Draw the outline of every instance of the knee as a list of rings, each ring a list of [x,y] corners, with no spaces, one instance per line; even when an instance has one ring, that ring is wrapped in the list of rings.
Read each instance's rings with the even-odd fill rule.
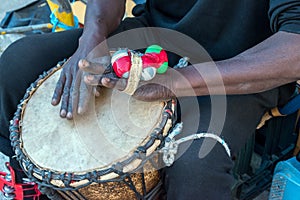
[[[10,88],[14,85],[20,85],[26,87],[27,82],[34,80],[37,76],[36,74],[42,73],[42,68],[40,69],[34,66],[34,60],[38,60],[40,55],[38,53],[38,45],[32,43],[36,38],[32,36],[27,36],[29,37],[24,37],[14,42],[9,46],[7,48],[3,53],[0,58],[0,84],[1,90],[5,90],[18,89],[16,88]]]
[[[1,56],[0,60],[1,62],[1,66],[4,62],[6,64],[13,60],[10,59],[17,59],[18,57],[22,57],[22,55],[29,52],[28,51],[30,46],[30,41],[31,41],[30,37],[25,37],[21,38],[12,43],[6,48]],[[23,51],[23,54],[22,53]]]
[[[234,182],[234,179],[231,172],[233,166],[233,162],[226,154],[220,145],[216,145],[212,151],[205,157],[200,159],[198,156],[199,150],[198,142],[194,142],[192,146],[174,163],[172,167],[166,169],[165,180],[165,186],[168,199],[220,199],[225,200],[231,199],[231,188]],[[217,194],[216,191],[220,191]]]
[[[22,62],[18,62],[24,55],[24,53],[28,51],[28,47],[29,43],[27,36],[14,42],[8,46],[2,54],[0,58],[0,82],[1,88],[9,79],[6,77],[11,77],[15,75],[17,72],[18,67],[19,69]]]

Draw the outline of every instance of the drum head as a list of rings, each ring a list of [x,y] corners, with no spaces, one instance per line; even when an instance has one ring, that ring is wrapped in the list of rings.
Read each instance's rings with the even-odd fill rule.
[[[136,100],[125,94],[116,90],[102,89],[101,96],[91,101],[89,112],[84,115],[74,117],[74,120],[68,120],[60,118],[59,113],[60,105],[55,107],[50,104],[53,92],[60,73],[60,69],[47,79],[33,94],[25,107],[23,112],[21,138],[24,154],[37,166],[44,169],[61,172],[74,172],[81,173],[109,166],[119,160],[129,156],[145,139],[150,134],[160,121],[162,113],[164,109],[164,103],[160,102],[144,102]]]

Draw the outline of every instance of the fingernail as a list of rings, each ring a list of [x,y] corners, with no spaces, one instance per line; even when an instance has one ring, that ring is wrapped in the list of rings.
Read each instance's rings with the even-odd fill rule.
[[[100,96],[100,92],[98,91],[96,91],[95,94],[96,97],[99,97]]]
[[[77,114],[82,114],[83,112],[83,111],[82,107],[79,107],[77,112],[79,113]]]
[[[63,117],[65,117],[67,113],[66,114],[66,110],[62,109],[64,110],[61,110],[60,115]]]
[[[81,60],[83,59],[79,60],[78,65],[80,67],[84,67],[83,60]]]
[[[84,76],[83,80],[84,78],[84,82],[88,83],[89,81],[87,76]]]
[[[85,67],[89,66],[89,62],[87,60],[83,59],[82,59],[79,61],[82,66]]]
[[[74,118],[73,117],[72,113],[70,112],[67,113],[67,118],[70,119]]]
[[[88,84],[92,84],[93,79],[95,79],[90,75],[88,75],[84,77],[84,81]]]
[[[106,77],[105,76],[104,81],[107,83],[111,82],[110,81],[110,79]]]
[[[57,104],[57,100],[56,99],[52,99],[51,104],[54,104],[52,105]]]
[[[87,78],[90,82],[91,81],[94,79],[94,76],[90,75],[88,75]]]

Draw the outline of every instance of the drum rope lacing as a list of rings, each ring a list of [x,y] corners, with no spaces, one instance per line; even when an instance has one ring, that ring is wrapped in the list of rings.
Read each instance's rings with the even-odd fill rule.
[[[31,180],[43,187],[47,187],[61,191],[68,191],[77,190],[93,183],[105,183],[115,181],[122,182],[129,186],[134,192],[138,199],[144,199],[143,195],[145,195],[145,188],[143,188],[143,194],[137,192],[129,173],[123,172],[123,168],[136,159],[142,160],[138,167],[130,173],[140,173],[145,163],[149,161],[155,167],[155,161],[152,161],[154,155],[146,155],[148,149],[152,147],[158,140],[160,143],[155,153],[162,153],[165,159],[165,163],[168,167],[174,162],[178,147],[178,145],[189,140],[191,140],[208,137],[216,140],[224,146],[228,155],[230,156],[230,151],[225,141],[215,134],[209,133],[198,133],[175,141],[175,136],[181,132],[182,128],[182,124],[178,124],[174,127],[177,118],[175,109],[170,109],[174,103],[170,101],[167,103],[166,108],[162,115],[162,119],[157,128],[154,129],[147,142],[143,145],[137,148],[131,157],[118,162],[110,167],[105,169],[96,169],[93,171],[82,174],[69,173],[65,172],[54,172],[37,167],[34,164],[22,151],[22,141],[20,137],[22,126],[22,118],[25,107],[31,96],[35,91],[43,82],[45,78],[50,76],[58,70],[61,69],[64,62],[60,62],[57,67],[45,72],[33,83],[30,86],[26,91],[26,93],[18,106],[18,108],[11,123],[10,130],[11,134],[10,135],[11,143],[14,149],[16,156],[20,163],[24,171]],[[170,119],[172,122],[173,131],[168,135],[163,135],[165,126]],[[110,173],[114,173],[118,175],[118,177],[107,180],[101,180],[100,177]],[[59,187],[50,183],[54,180],[58,180],[62,182],[64,186]],[[83,185],[77,186],[72,185],[72,183],[81,181],[84,180],[86,181]],[[39,180],[36,176],[40,176]]]
[[[181,133],[183,128],[183,123],[181,122],[176,124],[171,133],[167,136],[165,140],[165,144],[163,148],[159,150],[163,155],[163,160],[166,165],[166,166],[170,166],[174,163],[175,159],[175,155],[177,154],[179,144],[192,140],[204,138],[210,138],[215,140],[221,144],[224,148],[228,156],[231,158],[231,153],[229,148],[227,144],[224,139],[221,138],[217,135],[213,133],[205,133],[207,132],[202,133],[198,133],[194,134],[175,140],[175,136]]]
[[[53,68],[39,76],[39,78],[33,83],[30,86],[26,91],[26,93],[18,106],[13,119],[10,123],[10,140],[16,155],[15,156],[20,163],[23,170],[29,178],[32,181],[36,183],[41,187],[48,187],[55,190],[64,191],[62,192],[74,191],[87,186],[93,183],[105,183],[117,181],[125,183],[133,191],[138,199],[144,199],[146,194],[145,187],[144,187],[141,195],[138,191],[131,178],[130,174],[137,173],[141,173],[144,163],[149,162],[155,168],[156,161],[154,161],[154,155],[146,155],[148,150],[154,146],[159,149],[163,146],[166,135],[164,135],[166,125],[170,120],[175,123],[177,115],[175,111],[176,107],[174,101],[170,101],[166,103],[164,112],[162,114],[161,121],[148,137],[149,138],[144,145],[138,147],[133,153],[132,156],[124,160],[120,161],[108,168],[102,169],[96,169],[92,171],[81,174],[77,174],[72,172],[57,172],[48,170],[35,165],[22,150],[23,146],[21,137],[22,123],[22,118],[29,100],[32,95],[36,90],[44,81],[48,77],[49,77],[57,71],[62,68],[65,61],[58,63],[57,67]],[[136,169],[129,173],[123,171],[125,166],[136,160],[142,160],[142,162],[138,165]],[[118,175],[117,177],[107,180],[103,180],[99,177],[110,173],[114,173]],[[61,181],[64,186],[57,186],[50,183],[53,181]],[[74,185],[72,184],[81,181],[86,181],[81,185]],[[157,141],[160,145],[156,146]],[[141,176],[144,176],[143,172]]]

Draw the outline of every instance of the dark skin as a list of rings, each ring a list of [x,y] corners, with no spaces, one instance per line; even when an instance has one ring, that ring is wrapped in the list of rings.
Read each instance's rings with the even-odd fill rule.
[[[85,84],[82,77],[88,73],[79,71],[78,64],[79,60],[86,57],[89,53],[111,33],[117,28],[121,21],[125,11],[125,0],[88,0],[87,9],[85,17],[85,24],[83,33],[79,40],[79,46],[75,53],[70,58],[64,66],[60,77],[54,92],[52,100],[52,105],[57,105],[61,102],[60,116],[63,118],[72,119],[74,114],[74,111],[80,114],[85,111],[86,105],[90,98],[92,92],[98,94],[93,87]],[[98,52],[100,57],[105,56],[106,52]]]
[[[158,75],[152,80],[142,84],[136,91],[133,96],[138,99],[144,101],[165,100],[173,97],[210,95],[227,94],[248,94],[261,92],[289,83],[296,81],[300,79],[300,34],[296,34],[280,31],[264,41],[257,45],[232,58],[214,63],[217,68],[224,83],[220,83],[220,78],[208,65],[215,65],[212,63],[203,63],[176,70],[168,70],[167,74]],[[102,78],[98,75],[87,75],[84,80],[88,84],[95,85],[99,82],[101,86],[123,90],[126,86],[126,79],[115,80],[107,78]],[[84,60],[79,67],[82,69],[96,68],[97,63],[92,63]],[[203,77],[199,75],[198,70],[205,75],[206,83]],[[98,68],[104,70],[100,63]],[[209,90],[207,86],[208,82]]]
[[[158,75],[152,80],[145,83],[141,82],[140,86],[135,92],[134,97],[145,101],[164,100],[175,96],[179,97],[184,96],[195,96],[219,94],[247,94],[265,91],[300,79],[299,53],[300,51],[300,35],[284,32],[278,32],[271,37],[254,47],[232,58],[214,63],[203,63],[177,70],[168,70],[164,75]],[[103,62],[100,51],[98,60],[83,60],[78,63],[79,59],[85,58],[90,51],[108,36],[118,26],[124,13],[124,8],[125,0],[90,0],[88,6],[86,17],[86,22],[84,32],[80,40],[80,44],[78,49],[65,66],[58,84],[54,93],[52,104],[57,105],[61,100],[62,104],[60,114],[62,118],[72,119],[75,110],[79,114],[84,112],[91,95],[91,86],[101,86],[123,90],[127,84],[125,79],[116,80],[102,77],[102,74],[107,66]],[[217,77],[208,65],[215,65],[220,73]],[[78,71],[78,67],[77,62],[82,72],[78,81],[73,78]],[[205,72],[205,80],[197,71]],[[220,76],[224,82],[220,84]],[[208,82],[209,90],[207,86],[206,82]]]

